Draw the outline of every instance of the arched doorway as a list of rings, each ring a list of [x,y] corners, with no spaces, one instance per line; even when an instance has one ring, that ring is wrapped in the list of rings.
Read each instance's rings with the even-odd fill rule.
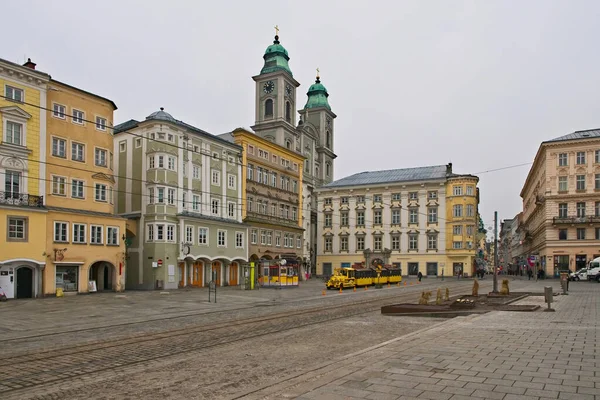
[[[115,267],[110,262],[100,261],[93,264],[92,265],[89,270],[89,281],[96,281],[96,285],[97,291],[108,291],[116,289],[116,271]]]
[[[221,262],[219,261],[213,261],[212,264],[212,270],[213,278],[215,281],[217,286],[221,286]]]
[[[34,276],[33,269],[26,266],[22,266],[16,269],[16,298],[33,298],[34,286]]]

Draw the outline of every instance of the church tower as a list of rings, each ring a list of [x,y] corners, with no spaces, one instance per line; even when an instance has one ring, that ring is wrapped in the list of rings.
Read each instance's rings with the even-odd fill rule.
[[[293,151],[299,151],[299,143],[297,139],[296,124],[296,90],[300,85],[294,78],[288,63],[290,58],[286,49],[280,44],[278,34],[276,34],[274,42],[267,48],[263,57],[264,65],[259,75],[254,76],[255,86],[255,124],[251,127],[258,135]]]

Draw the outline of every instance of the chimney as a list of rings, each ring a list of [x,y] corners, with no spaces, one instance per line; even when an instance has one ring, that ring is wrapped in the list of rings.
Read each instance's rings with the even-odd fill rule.
[[[27,61],[27,62],[22,65],[25,67],[26,67],[30,68],[34,70],[36,69],[36,63],[33,63],[29,57]]]
[[[448,175],[452,174],[452,163],[448,163],[446,167],[446,174]]]

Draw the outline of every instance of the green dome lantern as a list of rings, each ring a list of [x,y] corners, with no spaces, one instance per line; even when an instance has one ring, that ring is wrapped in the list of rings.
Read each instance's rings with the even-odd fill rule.
[[[328,102],[328,97],[329,95],[325,86],[321,84],[320,78],[318,74],[317,75],[315,83],[311,85],[307,93],[308,97],[308,100],[305,106],[305,109],[324,107],[331,111],[331,108]]]
[[[265,61],[263,68],[261,70],[261,74],[265,74],[277,71],[284,71],[290,74],[290,76],[294,76],[293,75],[290,68],[288,63],[289,59],[288,53],[286,49],[280,44],[278,35],[276,35],[274,41],[272,45],[268,46],[263,57]]]

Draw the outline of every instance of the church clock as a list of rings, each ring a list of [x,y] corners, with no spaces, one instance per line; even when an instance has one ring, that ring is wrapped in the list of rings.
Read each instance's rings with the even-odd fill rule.
[[[269,94],[273,92],[275,88],[275,83],[272,81],[267,81],[263,86],[263,92]]]
[[[288,97],[291,97],[293,92],[293,90],[291,86],[292,85],[287,84],[285,88],[285,92]]]

